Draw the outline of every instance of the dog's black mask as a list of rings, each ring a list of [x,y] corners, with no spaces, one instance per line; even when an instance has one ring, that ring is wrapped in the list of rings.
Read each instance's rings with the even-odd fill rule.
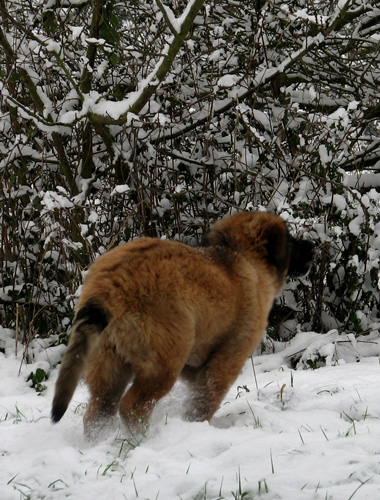
[[[289,246],[290,244],[290,262],[288,270],[288,276],[292,278],[300,277],[306,275],[310,269],[312,264],[313,259],[315,254],[315,244],[311,241],[290,237]]]

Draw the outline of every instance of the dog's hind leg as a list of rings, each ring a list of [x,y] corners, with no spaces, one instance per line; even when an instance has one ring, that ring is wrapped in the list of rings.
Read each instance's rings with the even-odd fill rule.
[[[84,416],[84,429],[86,437],[90,439],[93,438],[96,432],[105,421],[115,415],[118,408],[119,402],[132,375],[132,371],[130,365],[123,362],[111,347],[103,346],[93,357],[86,375],[86,381],[88,385],[90,393],[90,401]],[[96,359],[99,355],[99,360]]]
[[[170,391],[182,370],[185,364],[193,344],[194,334],[194,322],[192,316],[187,314],[186,310],[182,311],[177,306],[177,316],[172,309],[165,318],[155,317],[145,318],[144,329],[141,330],[140,338],[146,339],[144,347],[140,347],[140,355],[132,359],[132,366],[134,377],[133,382],[120,402],[119,413],[127,428],[131,432],[143,430],[147,423],[156,403]]]
[[[137,373],[131,386],[120,401],[119,410],[121,417],[129,431],[132,432],[142,430],[147,424],[152,411],[157,401],[167,394],[173,386],[179,373],[173,371],[156,368],[153,373],[147,374]]]

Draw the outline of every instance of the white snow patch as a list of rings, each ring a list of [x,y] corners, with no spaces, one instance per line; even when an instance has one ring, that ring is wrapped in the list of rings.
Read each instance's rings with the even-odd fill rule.
[[[62,209],[62,208],[71,209],[74,205],[72,201],[68,199],[68,197],[57,192],[53,191],[46,191],[43,196],[41,203],[45,206],[47,210]]]
[[[237,75],[229,74],[227,74],[218,79],[217,85],[220,87],[229,88],[229,87],[233,87],[237,82],[239,78]]]
[[[113,190],[111,193],[111,196],[113,196],[117,194],[123,194],[129,191],[130,189],[129,185],[125,184],[126,185],[117,185]]]
[[[332,157],[331,152],[329,152],[324,144],[321,144],[319,147],[319,154],[322,165],[325,165],[331,162]]]
[[[327,22],[329,20],[329,16],[325,16],[313,14],[308,14],[307,9],[301,9],[297,11],[296,11],[294,15],[290,17],[294,18],[298,18],[306,20],[314,24],[320,25],[324,26]]]
[[[346,109],[342,107],[340,107],[334,112],[329,115],[328,118],[327,122],[330,124],[335,124],[335,125],[339,124],[345,128],[348,125],[349,121],[348,113]]]
[[[78,387],[67,413],[59,424],[51,425],[49,417],[57,370],[53,370],[45,384],[48,388],[39,396],[25,379],[39,367],[47,370],[50,363],[56,363],[65,348],[37,349],[33,352],[34,364],[20,366],[23,353],[14,354],[14,340],[9,330],[0,329],[0,457],[0,498],[10,500],[24,498],[52,500],[102,500],[109,498],[120,500],[139,498],[172,500],[217,499],[248,498],[307,500],[378,498],[380,490],[380,441],[380,412],[379,383],[380,375],[378,334],[367,342],[333,332],[326,336],[310,333],[299,334],[280,351],[273,354],[254,357],[255,371],[249,359],[240,376],[228,392],[221,407],[210,423],[192,423],[181,420],[181,407],[184,397],[184,385],[177,383],[170,395],[160,402],[154,412],[150,428],[135,447],[128,443],[129,436],[116,418],[95,444],[86,443],[82,434],[82,414],[89,395],[83,385]],[[332,365],[313,370],[291,370],[288,355],[295,356],[297,350],[309,355],[314,351],[324,352]],[[337,360],[336,353],[339,346],[359,355],[360,362],[349,362],[350,357],[342,349]],[[368,358],[360,357],[360,349],[365,344]]]
[[[350,221],[349,225],[348,226],[351,233],[355,236],[359,236],[361,233],[361,225],[363,222],[363,215],[361,214],[360,213],[357,217]]]
[[[47,51],[51,52],[55,52],[59,54],[61,50],[61,46],[59,43],[52,40],[51,40],[46,43],[46,47]]]
[[[72,33],[72,39],[75,40],[84,32],[84,26],[78,26],[68,25],[68,27]]]
[[[333,197],[333,202],[337,209],[341,211],[345,210],[347,207],[347,202],[344,196],[343,196],[339,194],[334,194]]]

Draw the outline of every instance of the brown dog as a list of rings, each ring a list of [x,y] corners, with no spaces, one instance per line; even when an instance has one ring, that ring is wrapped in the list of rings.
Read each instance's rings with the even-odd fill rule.
[[[307,273],[313,257],[313,244],[304,240],[296,240],[289,235],[285,222],[279,217],[267,212],[237,213],[218,222],[207,236],[204,247],[194,248],[178,242],[143,237],[108,252],[95,261],[86,278],[78,304],[69,346],[64,357],[57,382],[52,411],[52,421],[58,422],[66,411],[80,377],[84,371],[91,397],[84,419],[86,436],[104,419],[116,413],[117,409],[128,428],[135,429],[147,421],[156,402],[169,392],[179,375],[189,382],[192,392],[187,418],[198,421],[210,419],[218,408],[226,392],[237,377],[247,359],[264,335],[272,303],[283,287],[287,274],[297,275]]]

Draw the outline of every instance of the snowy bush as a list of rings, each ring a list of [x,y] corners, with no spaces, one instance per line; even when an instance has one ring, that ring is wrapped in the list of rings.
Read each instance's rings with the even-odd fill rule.
[[[0,155],[2,222],[0,231],[1,293],[1,324],[21,331],[26,342],[37,335],[66,332],[83,273],[96,256],[113,246],[139,235],[169,237],[196,245],[214,220],[235,210],[269,209],[285,217],[293,233],[311,238],[318,243],[318,258],[310,276],[299,282],[290,282],[272,315],[272,333],[276,338],[294,336],[297,328],[327,331],[333,328],[361,333],[377,329],[379,290],[378,160],[380,147],[378,115],[380,12],[375,2],[323,0],[315,4],[301,0],[286,2],[195,1],[135,1],[95,0],[87,1],[55,0],[27,2],[0,0]]]

